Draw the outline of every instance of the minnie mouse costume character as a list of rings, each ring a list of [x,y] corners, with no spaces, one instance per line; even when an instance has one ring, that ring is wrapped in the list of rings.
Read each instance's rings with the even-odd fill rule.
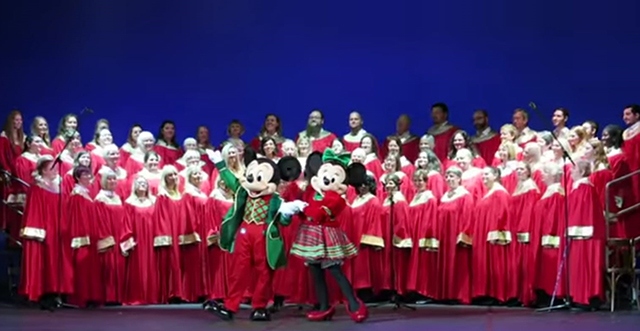
[[[205,308],[224,320],[232,320],[234,315],[238,310],[241,301],[254,276],[257,280],[251,302],[252,306],[251,321],[270,321],[270,313],[266,308],[271,296],[272,276],[274,270],[286,264],[284,244],[277,225],[289,225],[292,215],[302,210],[307,204],[301,201],[284,202],[276,191],[277,186],[281,179],[289,181],[300,176],[301,166],[295,157],[283,157],[277,164],[267,158],[258,158],[248,164],[244,176],[237,178],[227,168],[219,151],[210,151],[209,157],[219,170],[222,179],[228,187],[236,193],[234,203],[222,222],[219,237],[219,245],[221,249],[231,252],[233,257],[233,266],[230,271],[228,293],[223,305],[213,301],[206,304]]]
[[[356,322],[363,322],[368,316],[367,308],[356,296],[351,284],[342,271],[341,267],[343,260],[357,255],[357,248],[340,228],[340,224],[335,220],[348,205],[342,195],[347,191],[347,185],[358,187],[366,182],[366,170],[362,164],[356,163],[350,164],[350,154],[344,154],[336,155],[332,150],[328,149],[321,156],[317,152],[310,155],[307,161],[307,175],[311,175],[308,186],[303,193],[303,200],[309,204],[301,210],[303,221],[299,229],[290,253],[304,259],[313,277],[319,309],[308,313],[307,318],[312,321],[319,321],[330,320],[335,312],[335,308],[329,305],[328,291],[325,276],[325,269],[329,271],[335,279],[344,295],[348,300],[347,310],[352,319]],[[322,162],[316,172],[313,168],[320,158]]]

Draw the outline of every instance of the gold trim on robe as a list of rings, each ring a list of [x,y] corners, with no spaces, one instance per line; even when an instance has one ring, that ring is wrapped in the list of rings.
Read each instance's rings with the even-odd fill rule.
[[[86,236],[82,237],[76,237],[71,240],[71,246],[73,249],[77,249],[82,247],[90,245],[90,238],[89,236]]]
[[[462,244],[466,245],[471,246],[473,242],[472,237],[465,233],[461,233],[457,236],[456,243],[457,244]]]
[[[128,256],[129,251],[134,248],[137,244],[132,236],[129,239],[125,241],[120,243],[120,247],[121,251],[124,256]]]
[[[528,233],[517,233],[517,241],[520,243],[529,243],[530,241],[530,233],[526,232]]]
[[[179,238],[179,245],[187,245],[201,242],[201,239],[198,233],[190,233],[192,234],[180,235]]]
[[[560,244],[560,238],[559,236],[547,235],[543,235],[541,239],[541,246],[551,248],[559,248]]]
[[[393,246],[395,246],[397,248],[412,248],[413,246],[413,242],[411,238],[408,238],[402,239],[399,237],[394,235],[393,238]]]
[[[423,248],[427,250],[428,251],[438,251],[440,243],[438,239],[434,238],[422,238],[421,240],[420,238],[418,244],[419,248]]]
[[[156,247],[162,247],[171,246],[173,242],[172,239],[172,237],[168,235],[164,235],[162,236],[158,236],[154,237],[153,246]]]
[[[219,240],[219,234],[217,233],[209,235],[206,239],[207,239],[207,246],[209,246],[217,244]]]
[[[31,239],[40,241],[44,241],[46,236],[46,231],[45,229],[30,227],[25,227],[21,229],[20,233],[20,237],[22,237],[27,239]]]
[[[99,240],[97,244],[97,248],[99,252],[103,252],[108,249],[112,247],[116,244],[115,240],[113,236],[109,236],[109,237]]]
[[[383,238],[375,236],[365,234],[361,236],[361,238],[360,243],[363,244],[371,246],[379,247],[384,248],[385,246]]]
[[[487,241],[500,245],[506,245],[512,242],[512,237],[511,232],[507,231],[490,231],[487,235]]]
[[[592,238],[594,233],[594,229],[593,226],[571,226],[567,228],[567,235],[573,239],[580,240],[584,240]]]

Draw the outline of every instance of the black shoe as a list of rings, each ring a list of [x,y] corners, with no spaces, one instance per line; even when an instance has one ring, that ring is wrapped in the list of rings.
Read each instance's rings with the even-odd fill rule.
[[[269,311],[266,309],[257,309],[251,312],[250,319],[253,321],[270,321],[271,317]]]
[[[214,301],[209,301],[203,308],[207,311],[211,312],[219,318],[225,321],[229,321],[233,320],[234,314],[234,313],[228,310],[222,305],[219,304]]]

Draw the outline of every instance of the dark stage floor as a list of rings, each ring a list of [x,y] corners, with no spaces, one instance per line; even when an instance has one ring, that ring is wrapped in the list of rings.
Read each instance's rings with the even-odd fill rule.
[[[454,331],[495,330],[522,331],[537,330],[551,331],[562,330],[599,331],[609,329],[619,331],[638,330],[640,323],[640,313],[636,312],[624,311],[613,314],[607,312],[585,313],[567,312],[537,313],[527,309],[448,306],[429,306],[419,307],[417,311],[394,311],[389,307],[371,309],[371,318],[363,324],[353,324],[341,308],[332,322],[313,323],[307,322],[302,311],[289,307],[275,315],[272,322],[258,323],[248,321],[248,311],[243,311],[234,322],[221,322],[195,305],[181,305],[138,308],[112,308],[96,310],[61,310],[53,313],[31,309],[21,308],[0,307],[0,331],[122,331],[189,330],[193,331],[210,330],[220,331],[235,330],[303,331],[308,330],[354,331],[361,330],[375,331],[414,330]]]

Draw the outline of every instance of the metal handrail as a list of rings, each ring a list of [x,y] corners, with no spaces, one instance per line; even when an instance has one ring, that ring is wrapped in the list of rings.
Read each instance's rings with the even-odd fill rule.
[[[612,180],[607,183],[605,187],[605,213],[606,219],[608,223],[619,216],[623,215],[640,207],[640,202],[638,202],[632,206],[626,208],[614,214],[611,213],[611,207],[610,202],[611,194],[610,192],[611,186],[618,183],[626,180],[632,177],[640,174],[640,170],[636,170],[628,174]],[[609,227],[607,225],[606,230],[606,238],[609,239],[610,235],[609,231]]]
[[[27,188],[31,187],[30,186],[28,183],[10,173],[10,172],[4,169],[0,168],[0,173],[10,179],[10,181],[15,181],[19,183]]]

